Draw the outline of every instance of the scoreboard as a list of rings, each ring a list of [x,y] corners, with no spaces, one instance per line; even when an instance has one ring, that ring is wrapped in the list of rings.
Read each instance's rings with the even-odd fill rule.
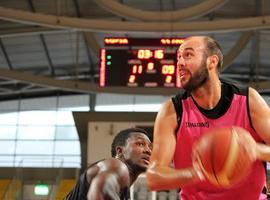
[[[183,38],[105,38],[104,40],[105,48],[100,49],[99,64],[99,86],[102,87],[120,86],[135,87],[180,87],[180,82],[176,62],[176,52],[179,46],[183,42]]]

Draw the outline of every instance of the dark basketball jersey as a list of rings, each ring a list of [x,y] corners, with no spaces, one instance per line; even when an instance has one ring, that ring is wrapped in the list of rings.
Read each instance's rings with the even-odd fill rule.
[[[64,199],[65,200],[87,200],[87,195],[90,185],[87,180],[86,173],[87,175],[87,170],[82,174],[81,175],[74,188]],[[130,200],[130,195],[129,188],[127,187],[123,189],[120,192],[119,196],[120,200]],[[103,161],[104,160],[99,160],[101,161],[98,161],[89,166],[88,169],[94,166],[99,162]]]

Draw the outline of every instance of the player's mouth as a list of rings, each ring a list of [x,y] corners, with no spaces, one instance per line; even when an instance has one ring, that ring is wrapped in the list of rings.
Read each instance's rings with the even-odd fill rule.
[[[181,70],[179,73],[179,75],[181,79],[185,77],[187,74],[188,76],[188,72],[185,70]]]
[[[148,165],[150,162],[150,156],[145,156],[141,159],[145,162],[144,163]]]

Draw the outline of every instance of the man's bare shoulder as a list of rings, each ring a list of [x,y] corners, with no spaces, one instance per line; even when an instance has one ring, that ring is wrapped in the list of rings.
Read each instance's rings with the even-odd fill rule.
[[[165,101],[162,105],[158,113],[158,118],[164,120],[169,119],[167,120],[176,119],[176,114],[175,109],[173,103],[171,99],[169,99]]]
[[[170,99],[167,100],[163,103],[159,112],[160,113],[164,115],[168,115],[175,114],[175,111],[172,100]]]
[[[89,172],[90,172],[98,170],[99,172],[106,171],[112,171],[116,170],[114,171],[121,170],[127,170],[127,168],[125,164],[120,160],[115,158],[107,158],[109,159],[102,160],[98,162],[87,170]]]
[[[127,167],[121,160],[114,158],[109,158],[99,162],[93,166],[87,169],[87,178],[90,182],[92,178],[99,174],[105,173],[106,174],[111,173],[109,174],[114,174],[122,178],[127,178],[128,180],[129,172]]]

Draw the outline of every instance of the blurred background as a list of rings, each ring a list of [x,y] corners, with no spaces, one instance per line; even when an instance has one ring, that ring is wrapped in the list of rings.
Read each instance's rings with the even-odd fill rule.
[[[0,199],[10,200],[15,199],[40,200],[51,199],[62,199],[73,186],[81,171],[95,160],[109,157],[111,139],[120,129],[132,126],[145,128],[152,133],[155,116],[162,102],[175,94],[183,92],[179,88],[176,69],[176,50],[184,38],[193,35],[208,35],[216,39],[221,45],[224,55],[224,69],[220,76],[222,80],[232,82],[244,86],[251,86],[259,90],[269,105],[270,83],[270,1],[264,0],[95,0],[0,0]],[[143,175],[135,184],[132,190],[133,199],[143,200],[150,199],[171,200],[178,199],[177,191],[150,192],[145,185],[145,179]]]

